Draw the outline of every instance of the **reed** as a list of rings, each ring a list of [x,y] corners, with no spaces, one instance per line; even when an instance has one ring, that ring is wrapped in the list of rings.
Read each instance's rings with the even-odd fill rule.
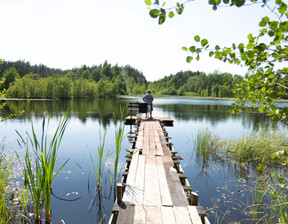
[[[114,184],[114,192],[116,192],[117,182],[119,181],[120,175],[120,171],[118,174],[118,168],[119,158],[121,150],[123,150],[123,142],[126,137],[127,137],[128,133],[125,134],[124,131],[124,127],[125,125],[123,121],[124,121],[124,117],[126,113],[125,114],[125,109],[120,106],[120,111],[119,124],[115,131],[115,150],[114,169],[114,176],[113,180]],[[113,112],[115,122],[117,122],[117,116]]]
[[[3,151],[3,150],[1,147],[0,153],[0,223],[6,224],[11,223],[12,217],[11,210],[14,208],[10,208],[12,207],[8,205],[8,196],[7,192],[6,187],[8,184],[8,176],[10,168],[10,165],[9,160]],[[1,146],[1,142],[0,145]]]
[[[42,134],[40,140],[38,138],[35,132],[34,127],[32,123],[32,137],[26,131],[26,139],[24,139],[18,131],[16,131],[20,139],[18,142],[20,146],[26,148],[26,152],[24,162],[24,166],[23,173],[26,184],[27,184],[32,198],[34,210],[34,218],[35,222],[39,222],[41,219],[41,208],[44,204],[42,202],[44,198],[45,212],[45,220],[49,222],[51,219],[51,214],[50,201],[52,181],[55,177],[67,163],[69,159],[66,160],[59,169],[55,172],[54,170],[56,162],[57,157],[57,153],[66,128],[69,117],[68,110],[64,117],[60,121],[56,129],[52,138],[48,144],[48,135],[47,135],[50,119],[50,115],[46,124],[46,118],[43,118],[42,127]],[[32,162],[32,157],[30,154],[30,144],[34,155],[34,158]],[[17,155],[20,160],[19,156]]]
[[[271,159],[271,155],[279,152],[285,149],[284,144],[285,146],[287,142],[287,138],[284,133],[280,133],[272,130],[268,130],[267,128],[263,128],[263,129],[244,135],[238,140],[231,141],[224,147],[221,149],[225,150],[234,157],[237,161],[242,162],[252,162],[258,164],[258,163],[263,164],[275,164],[276,160]]]
[[[92,155],[90,153],[90,158],[93,163],[93,169],[96,180],[96,192],[100,191],[100,190],[102,186],[102,182],[103,172],[105,168],[106,160],[111,156],[111,153],[108,151],[104,157],[105,145],[106,135],[107,131],[106,130],[104,131],[103,140],[102,137],[101,132],[99,128],[99,133],[100,141],[99,145],[97,148],[97,164],[95,168],[94,163]],[[89,181],[90,177],[88,180],[88,185],[89,183]],[[108,170],[109,171],[108,167],[106,166]]]
[[[288,188],[286,181],[283,175],[275,171],[270,171],[272,170],[266,169],[258,178],[255,183],[254,191],[254,200],[253,204],[245,208],[244,212],[248,212],[247,211],[253,215],[253,221],[256,223],[275,223],[288,224],[288,200],[287,196]]]
[[[213,137],[211,131],[207,130],[209,129],[207,128],[204,130],[199,130],[197,134],[195,142],[197,153],[198,155],[201,154],[203,158],[204,162],[205,161],[208,159],[209,155],[214,154],[217,148],[217,138]]]

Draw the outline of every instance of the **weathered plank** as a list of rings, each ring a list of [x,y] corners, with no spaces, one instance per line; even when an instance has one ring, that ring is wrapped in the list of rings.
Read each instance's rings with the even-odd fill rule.
[[[167,156],[162,156],[163,163],[165,172],[167,178],[167,182],[173,205],[176,206],[188,206],[188,202],[181,183],[177,173],[175,169],[173,167],[173,163],[171,157]]]
[[[197,210],[196,206],[188,206],[189,215],[190,215],[192,221],[193,219],[193,224],[202,224],[201,218]]]
[[[161,204],[161,200],[159,186],[159,182],[157,173],[156,160],[155,156],[153,155],[146,155],[145,158],[145,178],[144,197],[144,205],[156,206],[160,206]]]
[[[143,150],[142,154],[149,154],[150,152],[150,148],[149,150],[150,144],[150,140],[149,136],[150,130],[150,122],[141,122],[145,124],[143,127],[144,134],[143,139],[143,147],[142,145]]]
[[[193,222],[191,221],[187,207],[182,207],[174,206],[173,208],[176,218],[175,216],[176,220],[176,223],[179,224],[188,224]]]
[[[146,214],[146,223],[149,224],[162,224],[162,219],[161,210],[160,206],[155,206],[157,207],[151,206],[145,206]]]
[[[173,206],[173,205],[169,189],[167,182],[167,180],[165,172],[163,165],[162,157],[156,156],[156,160],[157,166],[158,175],[160,190],[161,200],[162,206]]]
[[[144,195],[145,177],[145,155],[139,155],[138,162],[137,170],[137,174],[134,187],[135,189],[135,193],[133,198],[132,203],[136,205],[141,205],[141,207],[144,203]]]
[[[174,224],[176,223],[173,207],[167,206],[163,206],[161,207],[162,217],[162,223],[165,224]]]
[[[136,205],[135,208],[133,220],[133,224],[145,224],[146,222],[146,211],[144,206],[142,205]]]
[[[128,205],[125,209],[120,209],[120,211],[118,213],[117,220],[117,224],[122,224],[133,223],[134,212],[134,208],[136,207]]]
[[[129,173],[127,178],[126,185],[123,197],[123,201],[126,202],[128,202],[132,204],[132,198],[134,197],[135,193],[135,181],[137,173],[138,159],[139,155],[139,151],[137,151],[132,157],[131,163],[129,169]]]

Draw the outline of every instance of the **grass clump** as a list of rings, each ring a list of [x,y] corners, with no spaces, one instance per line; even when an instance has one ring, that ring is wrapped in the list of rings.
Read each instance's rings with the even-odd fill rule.
[[[252,162],[258,164],[258,163],[263,164],[274,164],[280,163],[280,160],[276,160],[270,157],[274,154],[284,153],[285,147],[287,143],[287,138],[284,133],[274,132],[276,131],[269,131],[266,127],[258,131],[254,131],[250,134],[243,135],[240,139],[231,141],[225,141],[227,143],[222,145],[222,149],[228,153],[237,161],[241,163],[246,162]]]
[[[10,172],[10,166],[9,161],[7,158],[7,157],[3,151],[3,149],[1,149],[0,152],[0,223],[6,224],[11,223],[13,217],[12,216],[12,209],[11,205],[8,204],[9,196],[7,190],[7,185],[9,184],[8,177],[8,176]]]
[[[125,127],[124,119],[125,115],[125,110],[120,107],[120,111],[119,124],[115,131],[115,152],[114,167],[114,171],[113,184],[115,194],[116,192],[116,188],[118,180],[119,182],[120,175],[118,172],[118,165],[119,161],[120,153],[123,149],[123,142],[126,137],[128,134],[128,133],[126,134],[124,133]],[[114,118],[116,122],[117,120],[117,118],[114,112]]]
[[[37,222],[41,221],[41,210],[42,206],[45,206],[45,220],[49,222],[51,218],[50,198],[51,194],[52,181],[55,177],[65,165],[68,161],[67,159],[60,168],[55,172],[54,170],[56,162],[57,157],[57,153],[66,128],[69,116],[67,111],[65,116],[61,119],[49,143],[48,142],[47,132],[49,124],[50,118],[49,116],[47,124],[45,118],[43,118],[42,127],[42,134],[39,140],[37,136],[33,124],[32,125],[32,136],[27,133],[27,137],[24,139],[19,132],[17,132],[20,138],[20,141],[18,140],[19,145],[26,150],[23,167],[23,173],[25,182],[24,184],[28,187],[32,200],[34,211],[34,221]],[[21,162],[21,158],[17,155],[20,162]]]

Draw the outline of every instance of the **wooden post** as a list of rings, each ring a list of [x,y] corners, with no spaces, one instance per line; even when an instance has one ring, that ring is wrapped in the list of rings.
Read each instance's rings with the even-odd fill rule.
[[[117,183],[117,202],[119,205],[122,201],[123,189],[123,184],[121,183]]]
[[[195,192],[193,192],[191,193],[192,205],[197,206],[198,204],[198,194]]]

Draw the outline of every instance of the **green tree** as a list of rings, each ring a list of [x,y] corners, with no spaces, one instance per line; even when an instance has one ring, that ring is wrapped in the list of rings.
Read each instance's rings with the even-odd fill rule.
[[[16,69],[17,68],[12,67],[9,69],[4,73],[2,78],[3,82],[0,87],[0,90],[7,89],[8,89],[10,84],[12,84],[15,80],[20,78],[19,74]]]
[[[232,46],[221,47],[217,44],[214,48],[210,48],[208,40],[197,35],[193,38],[197,44],[190,47],[182,47],[183,50],[192,54],[186,57],[186,61],[190,62],[194,59],[199,60],[201,52],[208,52],[209,56],[221,61],[248,67],[248,72],[241,83],[236,85],[236,87],[233,91],[237,100],[234,104],[233,114],[237,115],[241,111],[241,107],[245,105],[249,105],[253,108],[257,107],[259,112],[265,112],[276,121],[281,120],[287,123],[288,113],[288,107],[279,108],[273,103],[280,97],[287,94],[288,86],[288,69],[287,65],[288,55],[288,47],[287,43],[288,39],[288,9],[287,4],[282,0],[273,0],[274,8],[269,7],[266,0],[209,0],[208,3],[216,10],[221,5],[241,7],[250,4],[261,3],[261,6],[266,7],[276,15],[278,19],[274,20],[265,15],[259,22],[259,31],[258,35],[247,34],[248,39],[246,44],[242,43],[233,43]],[[149,13],[152,18],[157,18],[159,24],[164,24],[166,17],[173,18],[175,14],[182,14],[185,4],[193,0],[189,0],[182,4],[176,2],[176,6],[171,8],[164,8],[165,4],[161,4],[158,0],[152,5],[151,0],[145,0],[146,4],[149,5]]]

